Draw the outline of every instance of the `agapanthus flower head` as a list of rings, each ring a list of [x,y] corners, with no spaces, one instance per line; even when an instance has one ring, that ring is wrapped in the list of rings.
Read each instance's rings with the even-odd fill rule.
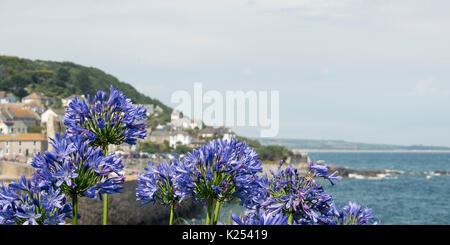
[[[330,181],[331,184],[333,185],[336,183],[332,181],[343,179],[342,178],[341,176],[337,176],[338,171],[335,171],[331,174],[329,174],[329,170],[330,168],[328,166],[324,165],[315,164],[312,160],[309,165],[309,169],[314,177],[321,177]]]
[[[72,206],[65,203],[66,199],[59,188],[47,184],[41,180],[37,173],[34,173],[31,180],[27,180],[23,175],[18,182],[12,181],[8,186],[3,183],[0,189],[0,224],[6,224],[10,225],[14,224],[31,225],[36,225],[40,224],[49,225],[58,225],[65,224],[64,217],[71,217]]]
[[[244,142],[240,142],[233,138],[229,141],[225,140],[213,140],[189,153],[181,160],[176,163],[174,167],[175,176],[174,183],[177,195],[182,196],[188,196],[199,202],[204,202],[207,200],[227,201],[236,197],[241,199],[241,204],[251,206],[254,192],[258,190],[259,183],[256,174],[262,171],[261,163],[255,151]]]
[[[122,187],[121,185],[124,181],[124,177],[120,173],[124,167],[121,160],[117,155],[113,154],[104,157],[103,150],[90,146],[88,141],[82,136],[78,135],[62,135],[57,134],[55,138],[51,140],[54,150],[50,151],[46,151],[43,155],[37,153],[30,164],[36,169],[36,174],[41,181],[45,182],[49,185],[53,185],[61,188],[64,193],[70,195],[86,196],[91,198],[95,198],[97,193],[112,193],[119,192]],[[114,173],[120,177],[109,177]]]
[[[260,210],[250,210],[246,212],[240,216],[234,214],[233,213],[231,217],[234,225],[288,225],[288,216],[284,215],[282,212],[266,212],[262,209],[258,209]]]
[[[181,202],[184,198],[178,195],[180,192],[176,193],[174,185],[174,173],[173,169],[175,165],[179,160],[173,160],[168,163],[164,162],[159,164],[156,166],[150,162],[148,163],[149,167],[144,169],[146,172],[139,175],[136,195],[138,200],[144,201],[141,206],[145,205],[149,203],[158,204],[166,206],[172,205]]]
[[[333,224],[333,218],[337,213],[335,209],[333,201],[330,195],[325,192],[322,186],[316,183],[314,177],[317,177],[317,171],[309,171],[305,176],[301,176],[298,170],[289,165],[282,170],[283,162],[281,162],[276,172],[272,172],[270,177],[265,176],[260,179],[260,183],[266,190],[266,195],[258,205],[268,212],[282,213],[292,216],[292,224]],[[325,173],[326,169],[318,168],[321,173]]]
[[[353,202],[349,202],[349,204],[344,206],[339,210],[339,214],[337,217],[337,224],[342,225],[368,225],[372,224],[376,225],[380,224],[380,221],[376,221],[374,217],[371,209],[367,207],[363,209],[362,209],[361,205],[358,204]]]
[[[68,134],[75,135],[81,135],[90,141],[92,145],[103,147],[112,144],[120,144],[125,142],[129,144],[135,144],[138,137],[144,139],[147,133],[145,129],[146,125],[144,121],[147,119],[145,107],[135,105],[120,91],[111,85],[110,90],[109,98],[106,98],[106,93],[103,91],[98,91],[96,95],[91,99],[88,94],[87,101],[77,98],[71,101],[65,115],[64,123],[67,128]]]

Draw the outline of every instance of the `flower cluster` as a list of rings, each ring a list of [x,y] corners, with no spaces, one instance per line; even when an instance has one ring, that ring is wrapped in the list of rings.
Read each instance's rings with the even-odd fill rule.
[[[49,139],[54,151],[46,151],[43,156],[40,153],[36,154],[31,163],[32,166],[37,169],[36,172],[48,185],[54,183],[56,187],[61,188],[64,193],[73,196],[86,196],[90,198],[95,198],[97,193],[101,199],[101,194],[106,193],[115,193],[121,190],[124,179],[120,172],[123,168],[121,159],[114,154],[104,156],[102,150],[91,147],[85,139],[79,135],[70,136],[66,135],[60,136],[58,133],[54,139]],[[119,176],[108,178],[108,176],[113,173]]]
[[[124,142],[131,144],[135,144],[137,138],[145,138],[147,134],[145,129],[146,123],[143,121],[147,119],[145,107],[140,106],[136,106],[120,91],[111,85],[109,97],[107,100],[105,91],[98,91],[92,100],[87,95],[87,101],[77,98],[71,101],[65,115],[64,123],[67,128],[68,134],[75,135],[82,135],[90,141],[93,146],[99,146],[103,148],[111,144],[120,144]]]
[[[156,168],[149,164],[151,168],[146,169],[146,173],[140,175],[138,181],[137,194],[138,200],[144,201],[143,205],[151,202],[165,205],[169,205],[173,209],[174,205],[188,198],[203,204],[206,204],[208,208],[207,215],[207,224],[216,224],[220,208],[223,203],[231,200],[237,198],[241,200],[241,204],[248,207],[252,207],[255,205],[253,200],[254,196],[258,196],[259,185],[257,173],[262,171],[261,163],[258,159],[255,151],[247,146],[245,142],[238,142],[235,138],[229,141],[223,140],[214,140],[189,153],[182,159],[170,162],[170,164],[164,163],[159,164]],[[212,215],[212,208],[215,204],[215,210]]]
[[[352,202],[349,202],[349,204],[340,209],[338,216],[336,217],[337,223],[337,224],[342,225],[365,225],[372,224],[376,225],[380,224],[380,221],[375,221],[373,214],[371,209],[367,207],[363,210],[360,205],[357,204]]]
[[[147,204],[151,202],[154,204],[166,205],[172,205],[180,201],[180,199],[175,193],[173,182],[174,177],[173,174],[173,167],[176,161],[172,161],[169,163],[159,163],[156,167],[149,162],[149,168],[144,168],[147,172],[142,174],[138,176],[137,196],[137,200],[143,201],[142,206]]]
[[[31,180],[27,180],[23,175],[18,182],[12,181],[7,187],[3,182],[0,188],[0,225],[10,225],[14,224],[33,225],[60,225],[65,224],[64,218],[67,217],[71,218],[72,205],[65,203],[66,199],[61,190],[53,185],[50,185],[40,177],[37,173],[34,173]]]
[[[310,225],[316,224],[323,225],[344,225],[355,224],[359,225],[374,224],[380,224],[374,221],[371,209],[367,208],[362,210],[360,205],[351,202],[341,209],[337,209],[331,196],[325,192],[321,184],[316,184],[316,178],[321,178],[324,180],[329,180],[333,186],[336,180],[340,180],[343,177],[337,175],[337,170],[329,175],[329,167],[311,162],[307,173],[303,177],[299,174],[298,170],[289,166],[284,170],[281,169],[283,162],[281,161],[276,174],[271,170],[271,177],[265,175],[258,180],[263,190],[258,192],[261,194],[254,198],[256,204],[254,208],[248,209],[245,214],[240,217],[236,215],[232,215],[234,224],[252,225],[275,224]]]
[[[233,214],[232,215],[233,224],[236,225],[288,225],[288,216],[287,216],[280,212],[278,213],[268,213],[263,210],[264,209],[260,209],[258,210],[251,210],[240,216]]]
[[[181,161],[175,166],[175,179],[174,184],[176,188],[176,192],[181,198],[190,197],[199,202],[203,203],[207,200],[215,199],[221,202],[228,201],[236,197],[241,199],[241,204],[248,206],[252,206],[252,196],[258,184],[257,173],[262,172],[261,162],[258,158],[257,153],[244,142],[238,142],[235,138],[229,141],[223,140],[214,140],[206,144],[190,153]]]
[[[269,179],[266,174],[262,179],[260,183],[266,190],[266,194],[262,199],[260,207],[265,209],[269,213],[282,213],[289,216],[289,224],[332,224],[334,216],[338,214],[330,195],[325,192],[322,186],[316,183],[314,177],[322,177],[328,179],[332,179],[335,177],[330,177],[327,172],[323,171],[320,167],[314,165],[310,166],[310,170],[306,176],[301,176],[296,169],[289,165],[285,170],[281,170],[283,162],[282,161],[276,173],[271,172],[272,176]],[[322,171],[316,171],[317,168]]]

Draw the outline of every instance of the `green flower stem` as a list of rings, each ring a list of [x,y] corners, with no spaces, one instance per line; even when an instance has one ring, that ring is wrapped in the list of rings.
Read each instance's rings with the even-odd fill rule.
[[[211,225],[212,223],[212,211],[213,201],[212,199],[208,199],[207,202],[207,208],[206,221],[206,225]]]
[[[169,225],[173,225],[173,221],[174,213],[175,204],[174,203],[170,205],[170,216]]]
[[[108,196],[107,194],[103,194],[103,225],[107,225],[107,221],[108,209]]]
[[[107,194],[103,194],[103,225],[107,225],[108,207],[108,196]],[[105,158],[108,154],[108,145],[106,144],[107,145],[103,145],[103,151]]]
[[[292,225],[293,223],[294,213],[292,211],[292,206],[289,210],[288,224]]]
[[[215,206],[214,216],[213,221],[213,225],[217,225],[218,220],[221,206],[223,204],[218,200],[217,199]]]
[[[78,207],[78,203],[77,196],[78,195],[74,194],[72,196],[72,223],[73,225],[77,225]]]

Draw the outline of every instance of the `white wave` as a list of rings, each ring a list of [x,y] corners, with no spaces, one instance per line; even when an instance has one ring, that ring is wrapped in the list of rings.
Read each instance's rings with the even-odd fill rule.
[[[350,173],[348,177],[350,178],[359,179],[372,179],[376,180],[385,179],[395,179],[398,177],[391,175],[393,174],[385,173],[380,173],[375,176],[365,176],[363,175]]]

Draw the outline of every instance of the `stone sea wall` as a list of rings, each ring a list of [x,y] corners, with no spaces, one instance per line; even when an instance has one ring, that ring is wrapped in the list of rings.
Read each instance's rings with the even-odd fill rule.
[[[26,163],[15,162],[5,161],[0,161],[0,181],[4,181],[6,182],[10,180],[15,180],[19,179],[21,175],[25,175],[25,177],[29,178],[35,170],[32,166]]]

